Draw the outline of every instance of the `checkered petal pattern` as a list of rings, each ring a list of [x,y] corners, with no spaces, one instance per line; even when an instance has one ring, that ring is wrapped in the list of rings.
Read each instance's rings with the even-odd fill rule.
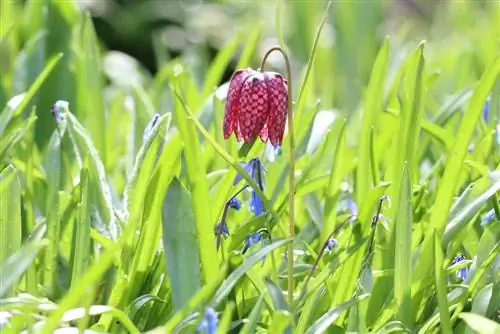
[[[228,139],[234,132],[238,141],[242,139],[246,143],[252,142],[258,135],[263,142],[270,142],[274,145],[281,145],[284,133],[287,113],[288,95],[287,83],[280,74],[272,72],[261,72],[248,68],[235,71],[230,82],[226,101],[223,128],[224,134],[224,138]]]

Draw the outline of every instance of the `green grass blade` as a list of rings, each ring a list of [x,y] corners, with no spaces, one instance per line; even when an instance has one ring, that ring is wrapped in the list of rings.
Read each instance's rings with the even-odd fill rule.
[[[494,321],[477,314],[466,312],[462,312],[459,316],[475,333],[482,334],[492,334],[500,332],[500,324]]]
[[[112,200],[110,187],[107,181],[104,165],[96,148],[88,132],[71,112],[67,111],[66,113],[68,121],[68,133],[74,140],[83,159],[88,156],[89,162],[89,173],[92,186],[90,189],[94,189],[91,200],[91,204],[97,208],[112,237],[116,239],[118,234],[117,230],[116,221]]]
[[[4,160],[5,156],[19,143],[23,141],[29,132],[31,132],[35,124],[37,117],[35,113],[33,112],[28,119],[27,119],[20,125],[14,128],[6,133],[2,136],[0,136],[0,161]]]
[[[236,306],[234,302],[229,302],[226,306],[217,328],[217,334],[223,334],[231,332],[229,331],[231,323],[231,318],[234,311],[235,307]]]
[[[306,332],[306,334],[317,334],[324,333],[331,325],[339,317],[341,313],[347,310],[356,304],[360,301],[368,297],[368,294],[366,294],[352,299],[347,302],[342,304],[337,307],[330,310],[319,318],[315,323],[311,325]]]
[[[238,62],[235,69],[240,69],[245,68],[251,66],[252,62],[252,58],[254,55],[261,37],[262,33],[263,22],[258,22],[255,27],[252,28],[252,34],[248,37],[248,41],[245,47],[242,52]]]
[[[24,110],[38,91],[47,78],[52,72],[58,63],[62,56],[63,55],[59,53],[51,58],[43,70],[38,76],[31,86],[23,97],[21,102],[13,109],[11,111],[5,110],[0,114],[0,134],[4,133],[5,129],[12,118],[23,113]]]
[[[42,240],[38,241],[34,241],[25,245],[14,253],[9,258],[2,262],[2,266],[0,268],[0,277],[2,277],[0,288],[0,297],[3,298],[10,288],[20,279],[23,274],[33,262],[38,253],[48,244],[48,240]]]
[[[331,170],[329,177],[328,185],[325,191],[324,210],[324,224],[321,233],[320,245],[323,243],[334,228],[333,223],[335,221],[336,213],[336,207],[339,195],[339,188],[344,176],[346,169],[343,160],[345,152],[345,133],[348,120],[346,119],[336,121],[336,127],[340,127],[339,132],[335,129],[330,132],[329,136],[338,133],[338,138],[335,147],[335,152],[333,155],[334,161],[333,159]],[[326,139],[330,141],[330,138]]]
[[[190,190],[192,198],[192,207],[196,224],[196,231],[198,238],[198,242],[197,247],[199,251],[204,282],[210,281],[211,277],[218,272],[219,266],[217,262],[216,243],[213,226],[216,222],[210,221],[211,215],[211,207],[209,204],[209,199],[208,184],[206,178],[205,164],[203,161],[201,145],[194,125],[186,118],[187,107],[180,98],[180,95],[176,95],[176,105],[174,109],[174,118],[182,140],[184,143],[184,154],[186,161],[186,168],[190,186]],[[172,91],[178,92],[173,89]]]
[[[454,194],[456,190],[460,174],[462,170],[468,146],[471,140],[476,125],[478,121],[484,104],[488,94],[492,88],[500,71],[500,57],[497,57],[494,62],[484,73],[476,88],[457,132],[460,134],[450,154],[446,165],[444,174],[437,191],[436,198],[436,202],[432,210],[430,220],[429,220],[436,229],[439,236],[441,235],[446,223]]]
[[[443,266],[443,255],[439,238],[439,237],[434,229],[432,233],[434,240],[434,259],[436,286],[438,303],[439,307],[440,317],[440,323],[441,331],[445,334],[453,333],[451,325],[450,316],[447,293],[445,277]]]
[[[18,172],[12,165],[8,165],[0,174],[0,258],[0,262],[3,262],[21,247],[22,228],[21,219],[21,187]]]
[[[226,273],[226,268],[223,268],[215,278],[210,282],[197,291],[195,295],[185,304],[182,309],[175,313],[168,321],[162,329],[164,329],[165,333],[172,333],[173,329],[177,327],[189,314],[199,307],[201,303],[206,302],[214,293],[224,280]]]
[[[384,99],[384,85],[387,74],[389,63],[389,39],[386,38],[378,54],[373,67],[369,83],[366,92],[366,96],[363,105],[363,113],[358,148],[358,159],[356,178],[356,202],[360,204],[364,196],[370,189],[371,171],[370,158],[371,142],[372,138],[370,135],[372,126],[376,123],[377,115],[382,111]]]
[[[242,34],[238,34],[227,43],[219,52],[213,61],[211,65],[206,74],[204,83],[203,88],[203,98],[206,98],[215,89],[223,75],[226,68],[237,51],[238,47],[241,43],[243,35]]]
[[[395,242],[394,293],[396,301],[396,309],[398,310],[397,319],[403,323],[405,327],[410,328],[412,316],[411,301],[412,253],[411,244],[412,246],[412,224],[413,220],[412,209],[412,192],[411,181],[407,164],[405,164],[402,177],[401,188],[399,194],[398,209],[396,214],[395,231]]]
[[[45,169],[47,176],[47,185],[48,185],[45,210],[47,230],[47,238],[50,242],[45,251],[44,258],[44,267],[43,282],[45,287],[51,296],[55,293],[55,286],[58,269],[57,268],[57,259],[60,236],[60,216],[59,207],[60,209],[59,193],[62,183],[62,162],[61,133],[64,130],[60,128],[60,132],[55,130],[48,145],[45,162]]]
[[[248,320],[243,327],[240,332],[240,334],[251,334],[256,332],[257,327],[257,323],[261,315],[263,307],[263,303],[265,295],[266,294],[261,294],[249,315]]]
[[[174,310],[180,310],[200,288],[201,283],[200,281],[199,252],[197,240],[196,231],[196,222],[191,207],[192,200],[190,195],[176,178],[171,183],[164,200],[162,213],[163,231],[163,241],[165,252],[167,259],[167,272],[170,279]]]
[[[88,267],[90,258],[91,250],[90,246],[91,240],[90,233],[91,227],[91,223],[89,201],[89,179],[88,160],[86,160],[80,174],[80,200],[78,206],[78,215],[75,226],[74,245],[72,248],[74,251],[74,257],[71,262],[72,266],[71,285],[76,284]]]
[[[105,250],[98,260],[87,270],[76,285],[72,285],[70,289],[61,300],[57,309],[48,317],[47,321],[41,331],[41,333],[46,334],[53,333],[58,326],[59,323],[65,312],[78,304],[88,291],[89,286],[96,284],[102,277],[112,264],[118,250],[117,244],[113,243],[111,247]]]
[[[471,184],[466,188],[454,204],[449,213],[449,220],[444,232],[442,239],[442,246],[446,247],[480,210],[487,201],[493,196],[500,191],[500,171],[495,171]]]
[[[265,246],[245,259],[244,263],[229,275],[217,291],[214,297],[210,303],[214,307],[218,306],[227,296],[238,282],[253,265],[262,260],[262,258],[272,251],[289,243],[291,241],[288,239],[281,239],[277,240],[270,244]]]
[[[104,166],[107,166],[106,145],[106,129],[107,125],[106,118],[106,112],[104,103],[103,88],[103,84],[100,52],[96,35],[91,18],[89,14],[85,14],[82,18],[81,28],[78,34],[78,48],[76,65],[78,80],[76,81],[77,87],[77,99],[75,109],[81,119],[83,119],[97,150],[99,153]]]

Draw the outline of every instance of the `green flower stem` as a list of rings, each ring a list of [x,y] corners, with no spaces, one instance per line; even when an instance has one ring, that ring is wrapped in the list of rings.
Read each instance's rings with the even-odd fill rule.
[[[288,56],[284,50],[280,46],[276,46],[269,49],[265,54],[261,62],[260,71],[263,71],[266,62],[269,55],[274,51],[279,51],[284,58],[286,67],[288,84],[287,83],[288,91],[288,106],[287,110],[288,124],[289,148],[290,148],[289,155],[290,170],[289,179],[289,234],[291,241],[288,246],[288,298],[290,307],[292,307],[294,298],[293,299],[294,289],[294,262],[293,258],[294,242],[294,238],[295,234],[294,230],[295,224],[294,220],[295,218],[295,146],[293,128],[294,130],[292,108],[292,79],[290,63]]]

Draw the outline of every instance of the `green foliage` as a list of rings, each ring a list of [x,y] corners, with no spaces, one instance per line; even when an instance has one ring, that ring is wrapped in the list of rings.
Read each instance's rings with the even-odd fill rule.
[[[497,333],[499,328],[500,282],[500,105],[499,6],[493,1],[417,5],[416,12],[403,14],[402,2],[370,1],[310,2],[294,1],[252,6],[221,1],[201,9],[216,9],[232,23],[217,54],[210,60],[200,45],[191,46],[172,59],[157,49],[159,71],[151,75],[130,57],[103,48],[90,14],[71,1],[29,0],[24,3],[0,0],[0,325],[2,332],[17,333],[30,329],[47,334],[61,328],[116,333],[192,333],[203,320],[206,308],[215,309],[220,333],[341,333],[348,332]],[[285,225],[288,219],[289,136],[285,135],[282,153],[271,159],[269,147],[259,141],[246,145],[222,138],[222,123],[227,85],[224,81],[233,65],[258,68],[261,48],[270,38],[280,42],[292,61],[295,137],[297,142],[294,268],[290,274],[285,253],[291,242]],[[240,193],[243,209],[224,212],[229,232],[217,251],[214,230],[221,221],[225,204],[241,185],[232,184],[238,172],[263,200],[267,213],[255,218],[248,209],[248,193]],[[266,168],[266,187],[262,192],[239,163],[259,156]],[[266,227],[272,238],[241,253],[246,236]],[[56,121],[49,109],[58,100],[68,101]],[[284,64],[271,58],[265,69],[283,72]],[[288,297],[287,275],[295,275],[295,295]],[[330,251],[322,249],[332,234],[338,246]],[[455,264],[457,253],[462,253],[465,259]],[[487,99],[491,105],[486,115],[484,110]]]

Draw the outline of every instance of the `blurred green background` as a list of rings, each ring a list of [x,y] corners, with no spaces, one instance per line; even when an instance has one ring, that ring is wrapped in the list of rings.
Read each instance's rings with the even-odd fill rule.
[[[159,70],[173,58],[180,58],[194,73],[200,86],[206,69],[221,48],[241,35],[235,48],[241,51],[257,29],[261,31],[256,52],[251,55],[251,64],[255,67],[267,46],[283,43],[289,48],[293,66],[298,75],[307,63],[316,28],[326,1],[208,1],[196,0],[136,1],[90,0],[76,1],[70,6],[67,1],[14,1],[15,6],[7,5],[14,0],[2,0],[2,20],[0,28],[1,83],[0,92],[0,104],[25,89],[41,70],[44,61],[59,51],[64,53],[63,59],[39,94],[41,110],[47,110],[55,99],[65,99],[74,104],[79,90],[85,87],[74,82],[75,62],[79,52],[88,52],[84,46],[69,48],[78,32],[74,25],[78,11],[84,10],[90,13],[102,51],[104,82],[128,86],[151,80]],[[439,68],[440,75],[433,86],[437,94],[442,90],[451,91],[475,81],[496,53],[500,31],[499,1],[490,0],[454,0],[344,1],[335,2],[319,42],[314,77],[316,95],[325,107],[334,107],[348,112],[357,108],[368,80],[375,56],[386,35],[391,36],[394,53],[392,65],[393,70],[422,39],[430,43],[426,50],[433,68]],[[48,119],[37,124],[37,143],[44,145],[53,125]],[[25,52],[25,58],[17,64],[21,73],[12,78],[8,69],[12,67],[15,53],[28,44],[33,44]],[[237,64],[240,54],[236,51],[219,83],[227,80]],[[279,70],[282,65],[277,55],[274,62]],[[83,108],[77,105],[76,113],[83,113]],[[89,78],[89,82],[101,81],[101,78]]]
[[[286,302],[287,270],[281,247],[286,243],[288,215],[289,135],[285,135],[282,154],[271,160],[260,140],[245,152],[234,139],[224,140],[221,127],[228,79],[237,67],[256,67],[268,47],[281,44],[292,62],[295,133],[297,141],[296,275],[298,292],[311,279],[311,289],[293,305],[302,330],[334,324],[335,332],[402,329],[436,332],[443,326],[458,333],[471,333],[459,316],[466,310],[497,322],[498,290],[499,244],[500,83],[500,1],[420,1],[335,1],[325,17],[326,1],[116,1],[0,0],[0,206],[0,225],[2,272],[11,279],[1,295],[0,306],[7,305],[13,328],[24,328],[46,320],[48,330],[76,323],[65,319],[63,312],[76,313],[74,307],[107,305],[115,312],[94,318],[78,317],[78,325],[120,333],[125,327],[143,331],[162,326],[165,333],[175,327],[194,329],[201,318],[199,311],[209,304],[226,315],[225,328],[258,327],[264,331],[287,327],[292,321]],[[231,235],[217,254],[213,229],[228,198],[237,190],[233,183],[239,161],[259,156],[265,161],[267,208],[275,214],[255,217],[247,210],[228,213]],[[320,259],[318,270],[312,269],[316,254],[332,229],[346,216],[346,200],[353,200],[359,208],[357,222],[337,234],[339,248]],[[246,236],[269,224],[275,242],[244,256],[240,251]],[[383,227],[369,230],[381,194],[388,194],[394,205],[384,209]],[[56,100],[68,100],[67,123],[57,124],[49,110]],[[460,250],[467,260],[457,266],[472,269],[467,281],[460,281],[451,262]],[[273,52],[265,68],[285,73],[283,59]],[[157,112],[163,116],[151,135],[143,137],[144,129]],[[276,257],[260,268],[258,252]],[[480,118],[487,96],[492,104],[486,117]],[[374,243],[373,252],[364,252],[369,238]],[[317,32],[324,16],[326,20],[318,39]],[[374,261],[366,266],[365,254]]]

